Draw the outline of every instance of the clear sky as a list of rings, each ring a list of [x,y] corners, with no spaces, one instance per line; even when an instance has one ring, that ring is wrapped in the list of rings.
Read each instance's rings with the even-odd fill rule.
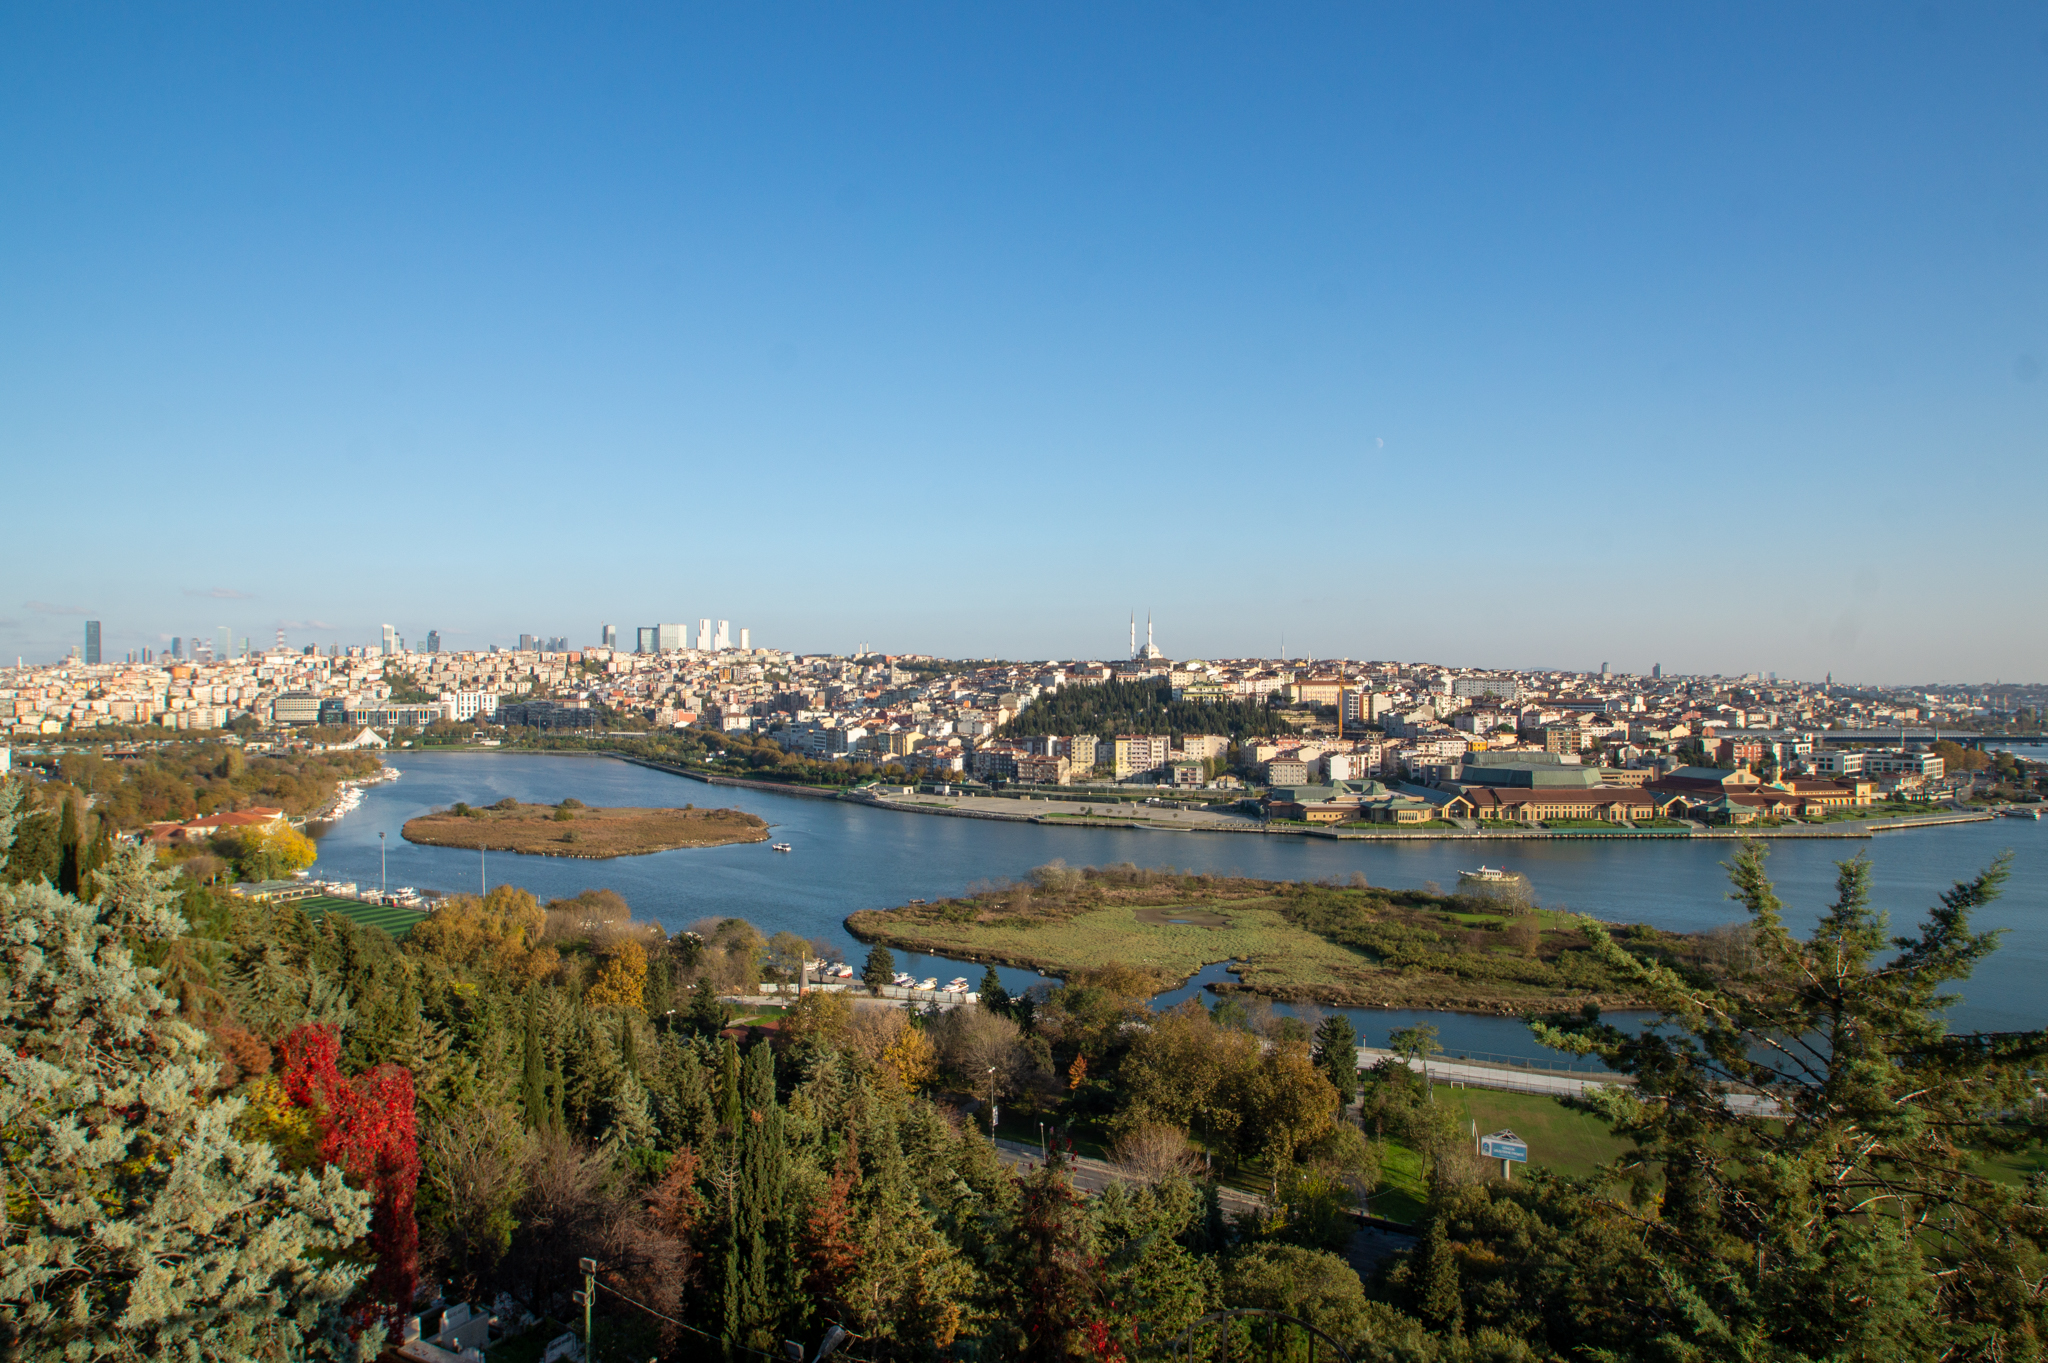
[[[0,653],[53,660],[102,618],[108,655],[199,632],[364,643],[383,621],[456,647],[715,616],[778,647],[1061,658],[1121,653],[1133,607],[1179,657],[1288,652],[1453,662],[1899,680],[2047,678],[2048,6],[1172,5],[8,5],[0,25]]]

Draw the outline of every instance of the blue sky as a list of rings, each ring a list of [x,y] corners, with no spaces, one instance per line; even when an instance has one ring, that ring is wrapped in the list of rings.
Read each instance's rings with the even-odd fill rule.
[[[201,631],[362,643],[385,621],[461,646],[713,615],[778,646],[1052,658],[1120,652],[1133,607],[1177,656],[1289,652],[1495,665],[1720,671],[1898,680],[2048,678],[2040,507],[2048,503],[2048,6],[603,6],[427,5],[326,7],[12,6],[0,15],[1,654],[54,659],[99,617],[110,654]]]

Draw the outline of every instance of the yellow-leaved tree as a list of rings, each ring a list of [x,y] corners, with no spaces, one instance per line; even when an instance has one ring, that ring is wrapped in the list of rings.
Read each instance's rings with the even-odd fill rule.
[[[602,964],[598,977],[585,996],[585,1002],[590,1008],[644,1007],[644,994],[648,965],[647,953],[638,942],[629,939],[619,943]]]

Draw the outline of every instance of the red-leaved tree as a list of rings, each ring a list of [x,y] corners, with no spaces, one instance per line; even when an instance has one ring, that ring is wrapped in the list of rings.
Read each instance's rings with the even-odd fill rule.
[[[351,1079],[338,1072],[339,1042],[332,1025],[300,1025],[280,1043],[282,1082],[291,1101],[316,1113],[322,1131],[320,1157],[342,1169],[351,1181],[370,1190],[373,1196],[370,1247],[376,1264],[364,1287],[365,1296],[394,1332],[414,1307],[419,1257],[415,1201],[421,1165],[418,1154],[414,1088],[409,1070],[387,1063]]]

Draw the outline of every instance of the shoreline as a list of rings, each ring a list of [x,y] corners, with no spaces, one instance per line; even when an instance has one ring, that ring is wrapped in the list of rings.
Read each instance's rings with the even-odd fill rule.
[[[1996,811],[1948,811],[1880,820],[1849,820],[1833,825],[1786,828],[1698,827],[1679,829],[1551,830],[1448,829],[1364,831],[1311,827],[1274,827],[1249,819],[1238,825],[1215,823],[1174,823],[1129,816],[1062,816],[908,803],[840,788],[827,789],[728,776],[616,751],[588,750],[565,752],[493,749],[528,756],[588,756],[608,758],[708,784],[857,804],[898,813],[1032,824],[1052,828],[1120,829],[1172,833],[1210,833],[1375,842],[1454,841],[1651,841],[1779,839],[1868,840],[1877,834],[1991,821],[2000,817]],[[1015,800],[1030,797],[976,797]]]

